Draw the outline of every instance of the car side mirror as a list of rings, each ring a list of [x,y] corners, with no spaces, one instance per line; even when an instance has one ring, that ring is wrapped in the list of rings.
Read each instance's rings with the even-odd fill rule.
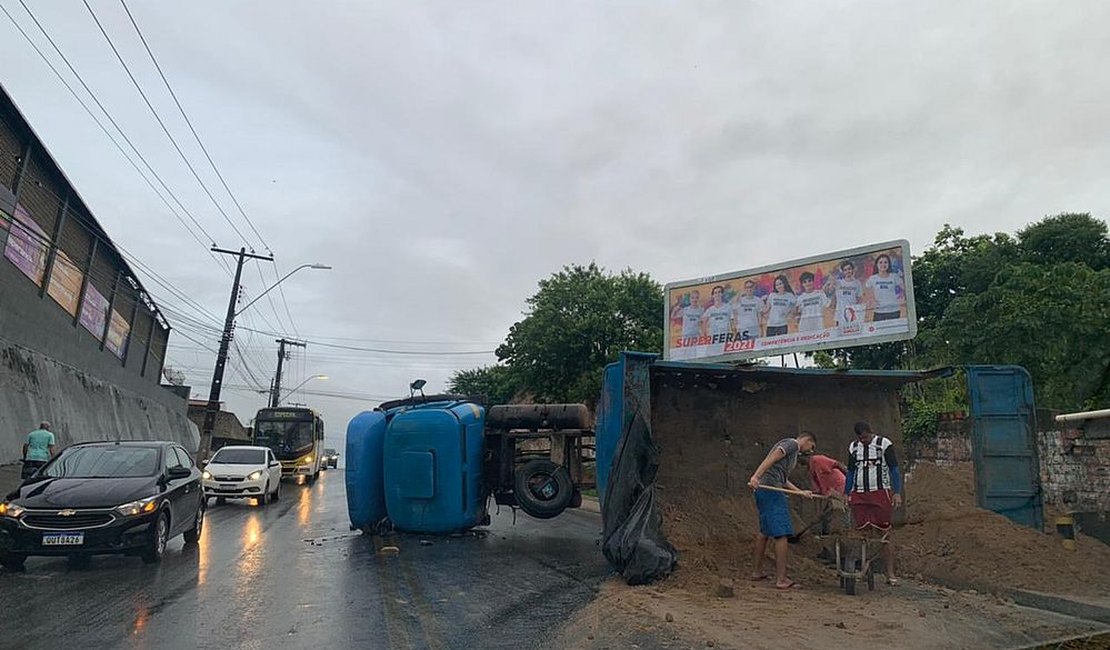
[[[201,461],[200,465],[203,467],[208,465],[210,461],[210,459],[205,459]]]
[[[276,467],[280,466],[280,462],[276,461],[274,461],[269,464],[269,467]]]
[[[177,467],[172,467],[167,470],[167,476],[170,480],[189,478],[192,473],[190,468],[182,466],[175,466]]]

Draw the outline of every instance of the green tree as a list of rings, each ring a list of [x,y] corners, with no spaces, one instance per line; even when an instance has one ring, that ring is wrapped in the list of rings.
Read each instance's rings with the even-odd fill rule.
[[[510,403],[518,393],[518,383],[510,369],[503,365],[490,365],[483,367],[457,371],[451,376],[448,382],[448,390],[452,393],[473,396],[481,395],[487,397],[487,406]]]
[[[1026,368],[1033,377],[1038,405],[1059,409],[1090,408],[1110,402],[1110,269],[1095,271],[1085,264],[1067,262],[1050,264],[1021,263],[1000,271],[995,283],[983,292],[961,296],[953,300],[936,329],[926,334],[925,341],[936,359],[952,364],[985,363],[1015,364]]]
[[[506,340],[497,350],[497,356],[519,380],[521,389],[533,395],[537,401],[594,403],[599,395],[604,366],[616,359],[622,350],[661,351],[663,336],[663,288],[647,274],[625,270],[617,274],[609,273],[594,263],[568,266],[539,283],[539,291],[527,300],[528,310],[524,318],[512,326]]]
[[[1071,262],[1081,263],[1096,271],[1110,267],[1110,240],[1106,223],[1087,214],[1065,213],[1045,218],[1019,231],[1018,237],[1024,260],[1038,264],[1055,264]]]

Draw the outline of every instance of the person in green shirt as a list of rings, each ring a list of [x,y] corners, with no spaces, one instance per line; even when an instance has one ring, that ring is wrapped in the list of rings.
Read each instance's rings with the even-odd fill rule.
[[[32,431],[28,434],[27,441],[23,446],[23,478],[28,477],[47,462],[54,456],[56,443],[54,433],[50,430],[51,424],[44,420],[36,430]]]

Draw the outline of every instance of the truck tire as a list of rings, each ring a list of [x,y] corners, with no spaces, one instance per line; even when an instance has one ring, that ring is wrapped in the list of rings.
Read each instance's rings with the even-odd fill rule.
[[[515,473],[514,488],[515,495],[522,510],[531,516],[540,519],[552,518],[562,513],[570,503],[573,497],[574,489],[567,469],[558,465],[547,459],[536,459],[525,464]]]
[[[534,404],[530,405],[496,405],[487,410],[486,421],[488,427],[498,429],[590,429],[591,420],[588,408],[582,404]]]

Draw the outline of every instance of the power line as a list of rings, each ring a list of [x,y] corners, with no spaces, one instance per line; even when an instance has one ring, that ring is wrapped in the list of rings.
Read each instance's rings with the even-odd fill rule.
[[[118,60],[123,67],[132,84],[140,94],[146,105],[184,163],[210,200],[241,240],[247,242],[248,240],[234,223],[217,201],[192,164],[188,159],[141,87],[138,83],[130,68],[120,53],[87,0],[82,1]]]
[[[138,165],[124,149],[123,147],[74,89],[26,32],[18,23],[6,8],[0,5],[0,9],[38,55],[50,69],[58,79],[116,148],[123,157],[135,170],[151,190],[197,242],[207,250],[207,246],[189,226]],[[40,187],[60,200],[64,199],[45,186]],[[78,212],[70,212],[80,220],[84,221]],[[99,237],[90,227],[90,234]],[[151,169],[151,173],[156,175],[145,160],[142,161]],[[209,235],[201,227],[202,234]],[[107,242],[118,248],[123,249],[111,242]]]
[[[214,244],[215,240],[203,227],[158,174],[123,130],[103,104],[77,71],[48,32],[28,6],[24,0],[18,0],[31,19],[90,97],[152,175],[196,227],[208,240]],[[5,13],[29,42],[61,79],[63,79],[46,57],[35,45],[5,8]],[[83,106],[88,109],[68,84],[66,85]]]
[[[183,107],[177,95],[164,72],[136,21],[125,0],[121,0],[122,5],[145,49],[170,94],[189,129],[223,187],[248,225],[265,248],[272,253],[269,246],[247,214],[212,158]],[[90,6],[86,0],[86,7]],[[90,14],[93,9],[89,8]]]

